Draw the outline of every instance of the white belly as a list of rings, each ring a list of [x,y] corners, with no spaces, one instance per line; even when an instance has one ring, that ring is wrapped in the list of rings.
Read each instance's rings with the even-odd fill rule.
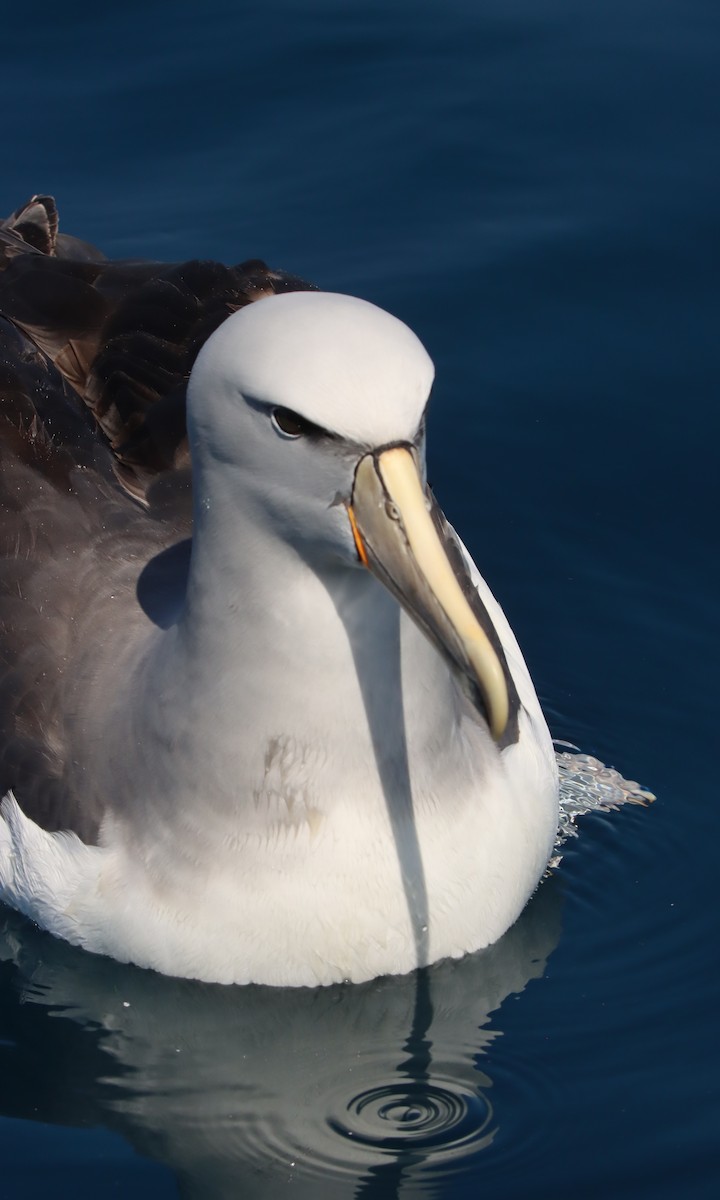
[[[12,797],[5,797],[0,833],[0,893],[3,899],[52,933],[86,949],[168,974],[219,982],[309,986],[406,972],[424,963],[471,952],[495,941],[517,918],[541,876],[550,854],[557,826],[557,785],[550,737],[540,738],[523,712],[520,743],[499,755],[496,769],[473,786],[455,752],[456,782],[439,797],[426,790],[414,799],[412,817],[389,818],[386,807],[361,793],[338,805],[306,806],[296,797],[240,835],[229,830],[214,839],[200,828],[189,829],[185,843],[143,845],[116,821],[105,824],[100,847],[88,847],[71,834],[45,832],[25,818]]]

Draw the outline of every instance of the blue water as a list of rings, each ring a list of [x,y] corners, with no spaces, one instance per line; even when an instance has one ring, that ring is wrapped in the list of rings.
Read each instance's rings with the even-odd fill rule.
[[[543,886],[518,926],[488,953],[414,977],[313,993],[202,987],[84,956],[8,916],[0,944],[0,1154],[3,1200],[42,1197],[432,1197],[695,1200],[720,1194],[718,1015],[717,593],[718,365],[717,243],[720,10],[711,0],[272,0],[50,6],[41,1],[3,16],[0,61],[3,124],[0,211],[8,212],[36,190],[57,195],[63,228],[98,243],[111,256],[264,258],[272,264],[385,305],[417,329],[436,361],[438,376],[429,439],[433,489],[510,616],[529,661],[554,732],[653,788],[656,805],[585,817],[556,875]]]

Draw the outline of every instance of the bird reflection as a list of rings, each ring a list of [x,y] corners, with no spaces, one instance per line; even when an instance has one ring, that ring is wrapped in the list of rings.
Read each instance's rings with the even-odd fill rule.
[[[125,1136],[139,1152],[166,1164],[175,1174],[182,1200],[229,1200],[238,1197],[315,1197],[322,1188],[341,1200],[433,1195],[492,1141],[503,1115],[494,1111],[486,1093],[492,1082],[476,1062],[500,1030],[490,1027],[490,1016],[509,994],[521,992],[530,979],[540,977],[559,936],[559,897],[553,879],[546,881],[515,926],[497,944],[476,955],[397,977],[313,990],[227,987],[176,980],[83,953],[50,937],[8,911],[0,920],[0,998],[5,1036],[0,1051],[0,1110],[6,1115],[68,1125],[101,1124]]]

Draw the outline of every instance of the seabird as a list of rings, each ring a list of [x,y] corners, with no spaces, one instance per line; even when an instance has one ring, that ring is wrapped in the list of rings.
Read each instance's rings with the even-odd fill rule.
[[[303,985],[365,980],[472,952],[497,940],[519,915],[546,867],[557,829],[557,776],[552,742],[517,642],[497,603],[428,489],[425,476],[425,413],[434,373],[427,351],[404,323],[364,300],[325,292],[256,260],[241,264],[108,262],[96,249],[60,234],[52,198],[37,195],[0,225],[0,530],[0,898],[55,935],[93,951],[169,974],[222,982]]]

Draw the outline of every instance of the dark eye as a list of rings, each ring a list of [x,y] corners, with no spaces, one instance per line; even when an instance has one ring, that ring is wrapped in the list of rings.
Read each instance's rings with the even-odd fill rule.
[[[290,409],[282,407],[276,407],[272,409],[271,418],[273,423],[280,433],[289,438],[296,438],[313,433],[319,432],[319,427]]]

